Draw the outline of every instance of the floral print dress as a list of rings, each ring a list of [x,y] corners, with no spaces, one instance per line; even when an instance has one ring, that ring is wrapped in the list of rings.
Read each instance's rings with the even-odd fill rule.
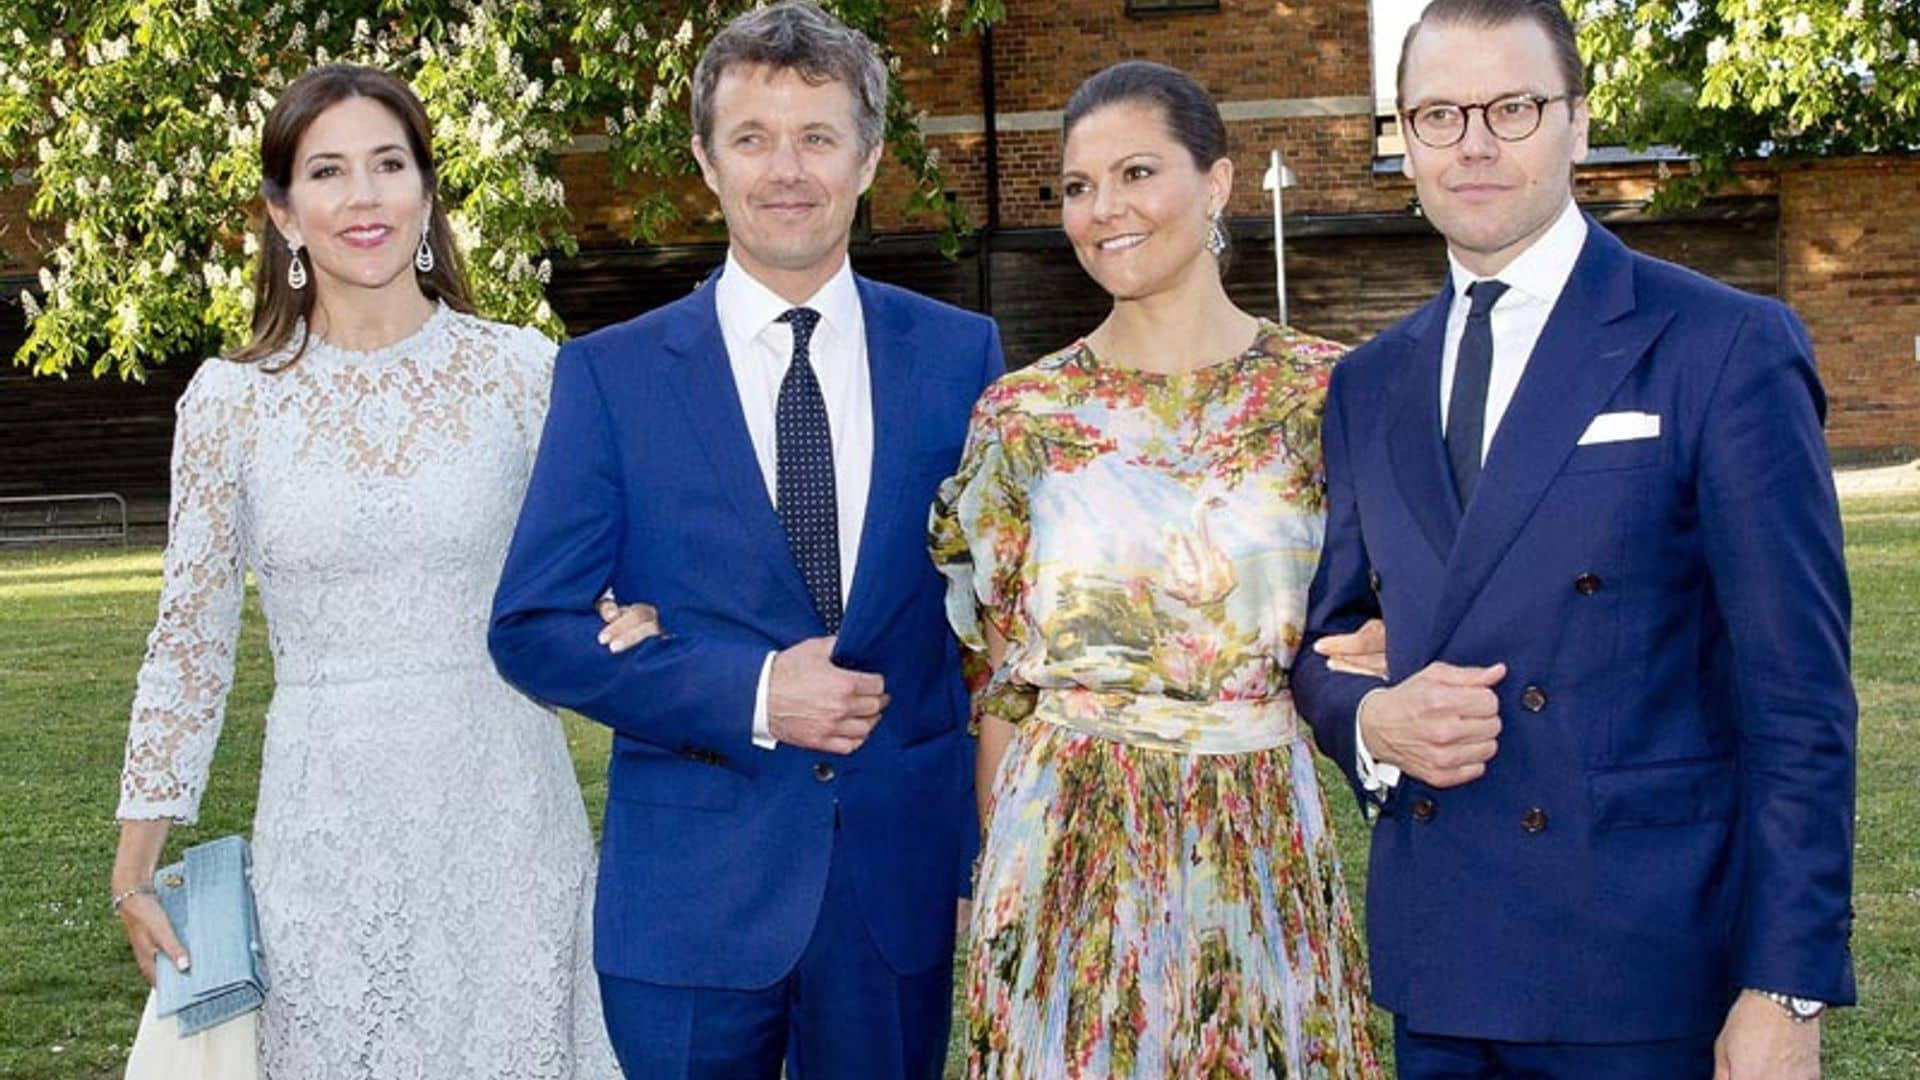
[[[929,529],[934,559],[949,579],[949,618],[968,647],[984,651],[987,620],[1008,643],[1004,662],[976,693],[976,709],[1018,724],[997,776],[967,949],[968,1075],[983,1079],[1380,1076],[1368,1030],[1365,967],[1308,741],[1291,703],[1287,682],[1324,528],[1318,426],[1336,346],[1267,322],[1243,354],[1184,374],[1161,375],[1106,365],[1082,342],[998,381],[979,402],[959,473],[943,484]]]

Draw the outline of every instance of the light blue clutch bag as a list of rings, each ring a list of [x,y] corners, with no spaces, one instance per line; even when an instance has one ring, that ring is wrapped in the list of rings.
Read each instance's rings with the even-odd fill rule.
[[[251,884],[250,846],[240,836],[228,836],[189,848],[180,862],[158,869],[154,881],[157,897],[192,962],[188,972],[182,973],[163,960],[156,964],[155,1013],[158,1017],[177,1016],[181,1036],[191,1035],[258,1008],[268,987]]]

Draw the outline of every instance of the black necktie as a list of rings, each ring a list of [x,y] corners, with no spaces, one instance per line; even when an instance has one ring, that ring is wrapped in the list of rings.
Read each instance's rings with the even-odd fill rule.
[[[836,487],[831,436],[823,394],[810,362],[810,339],[820,320],[819,312],[799,306],[782,314],[777,320],[791,324],[793,335],[792,360],[779,389],[776,410],[776,497],[778,513],[809,594],[829,633],[837,632],[842,615]]]
[[[1450,396],[1445,441],[1459,504],[1464,509],[1471,499],[1481,471],[1485,416],[1493,354],[1490,311],[1509,286],[1492,279],[1474,282],[1466,291],[1471,303],[1457,356]]]

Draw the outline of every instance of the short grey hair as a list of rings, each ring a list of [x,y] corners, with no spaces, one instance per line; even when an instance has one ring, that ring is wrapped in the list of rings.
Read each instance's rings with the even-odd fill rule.
[[[740,15],[728,23],[709,43],[696,66],[693,79],[692,118],[694,130],[703,145],[710,145],[714,120],[713,103],[718,83],[727,69],[736,65],[761,65],[795,72],[812,86],[834,81],[844,84],[853,96],[861,150],[870,151],[882,141],[888,96],[888,69],[876,46],[864,35],[837,20],[811,0],[784,1]]]

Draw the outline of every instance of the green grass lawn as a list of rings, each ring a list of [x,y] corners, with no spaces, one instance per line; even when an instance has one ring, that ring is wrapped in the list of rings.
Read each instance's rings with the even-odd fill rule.
[[[112,821],[127,709],[160,584],[158,551],[139,549],[0,553],[0,846],[0,1077],[23,1080],[118,1077],[144,992],[104,898],[116,831]],[[1855,945],[1863,1007],[1834,1014],[1825,1025],[1827,1076],[1844,1079],[1920,1077],[1920,817],[1920,679],[1920,497],[1857,500],[1846,505],[1849,555],[1855,590],[1855,665],[1861,705]],[[229,716],[200,825],[177,832],[170,848],[248,828],[271,671],[258,608],[250,605]],[[583,790],[596,820],[603,797],[607,735],[595,725],[569,718],[567,728]],[[1332,798],[1355,896],[1364,882],[1364,834],[1343,791]]]

